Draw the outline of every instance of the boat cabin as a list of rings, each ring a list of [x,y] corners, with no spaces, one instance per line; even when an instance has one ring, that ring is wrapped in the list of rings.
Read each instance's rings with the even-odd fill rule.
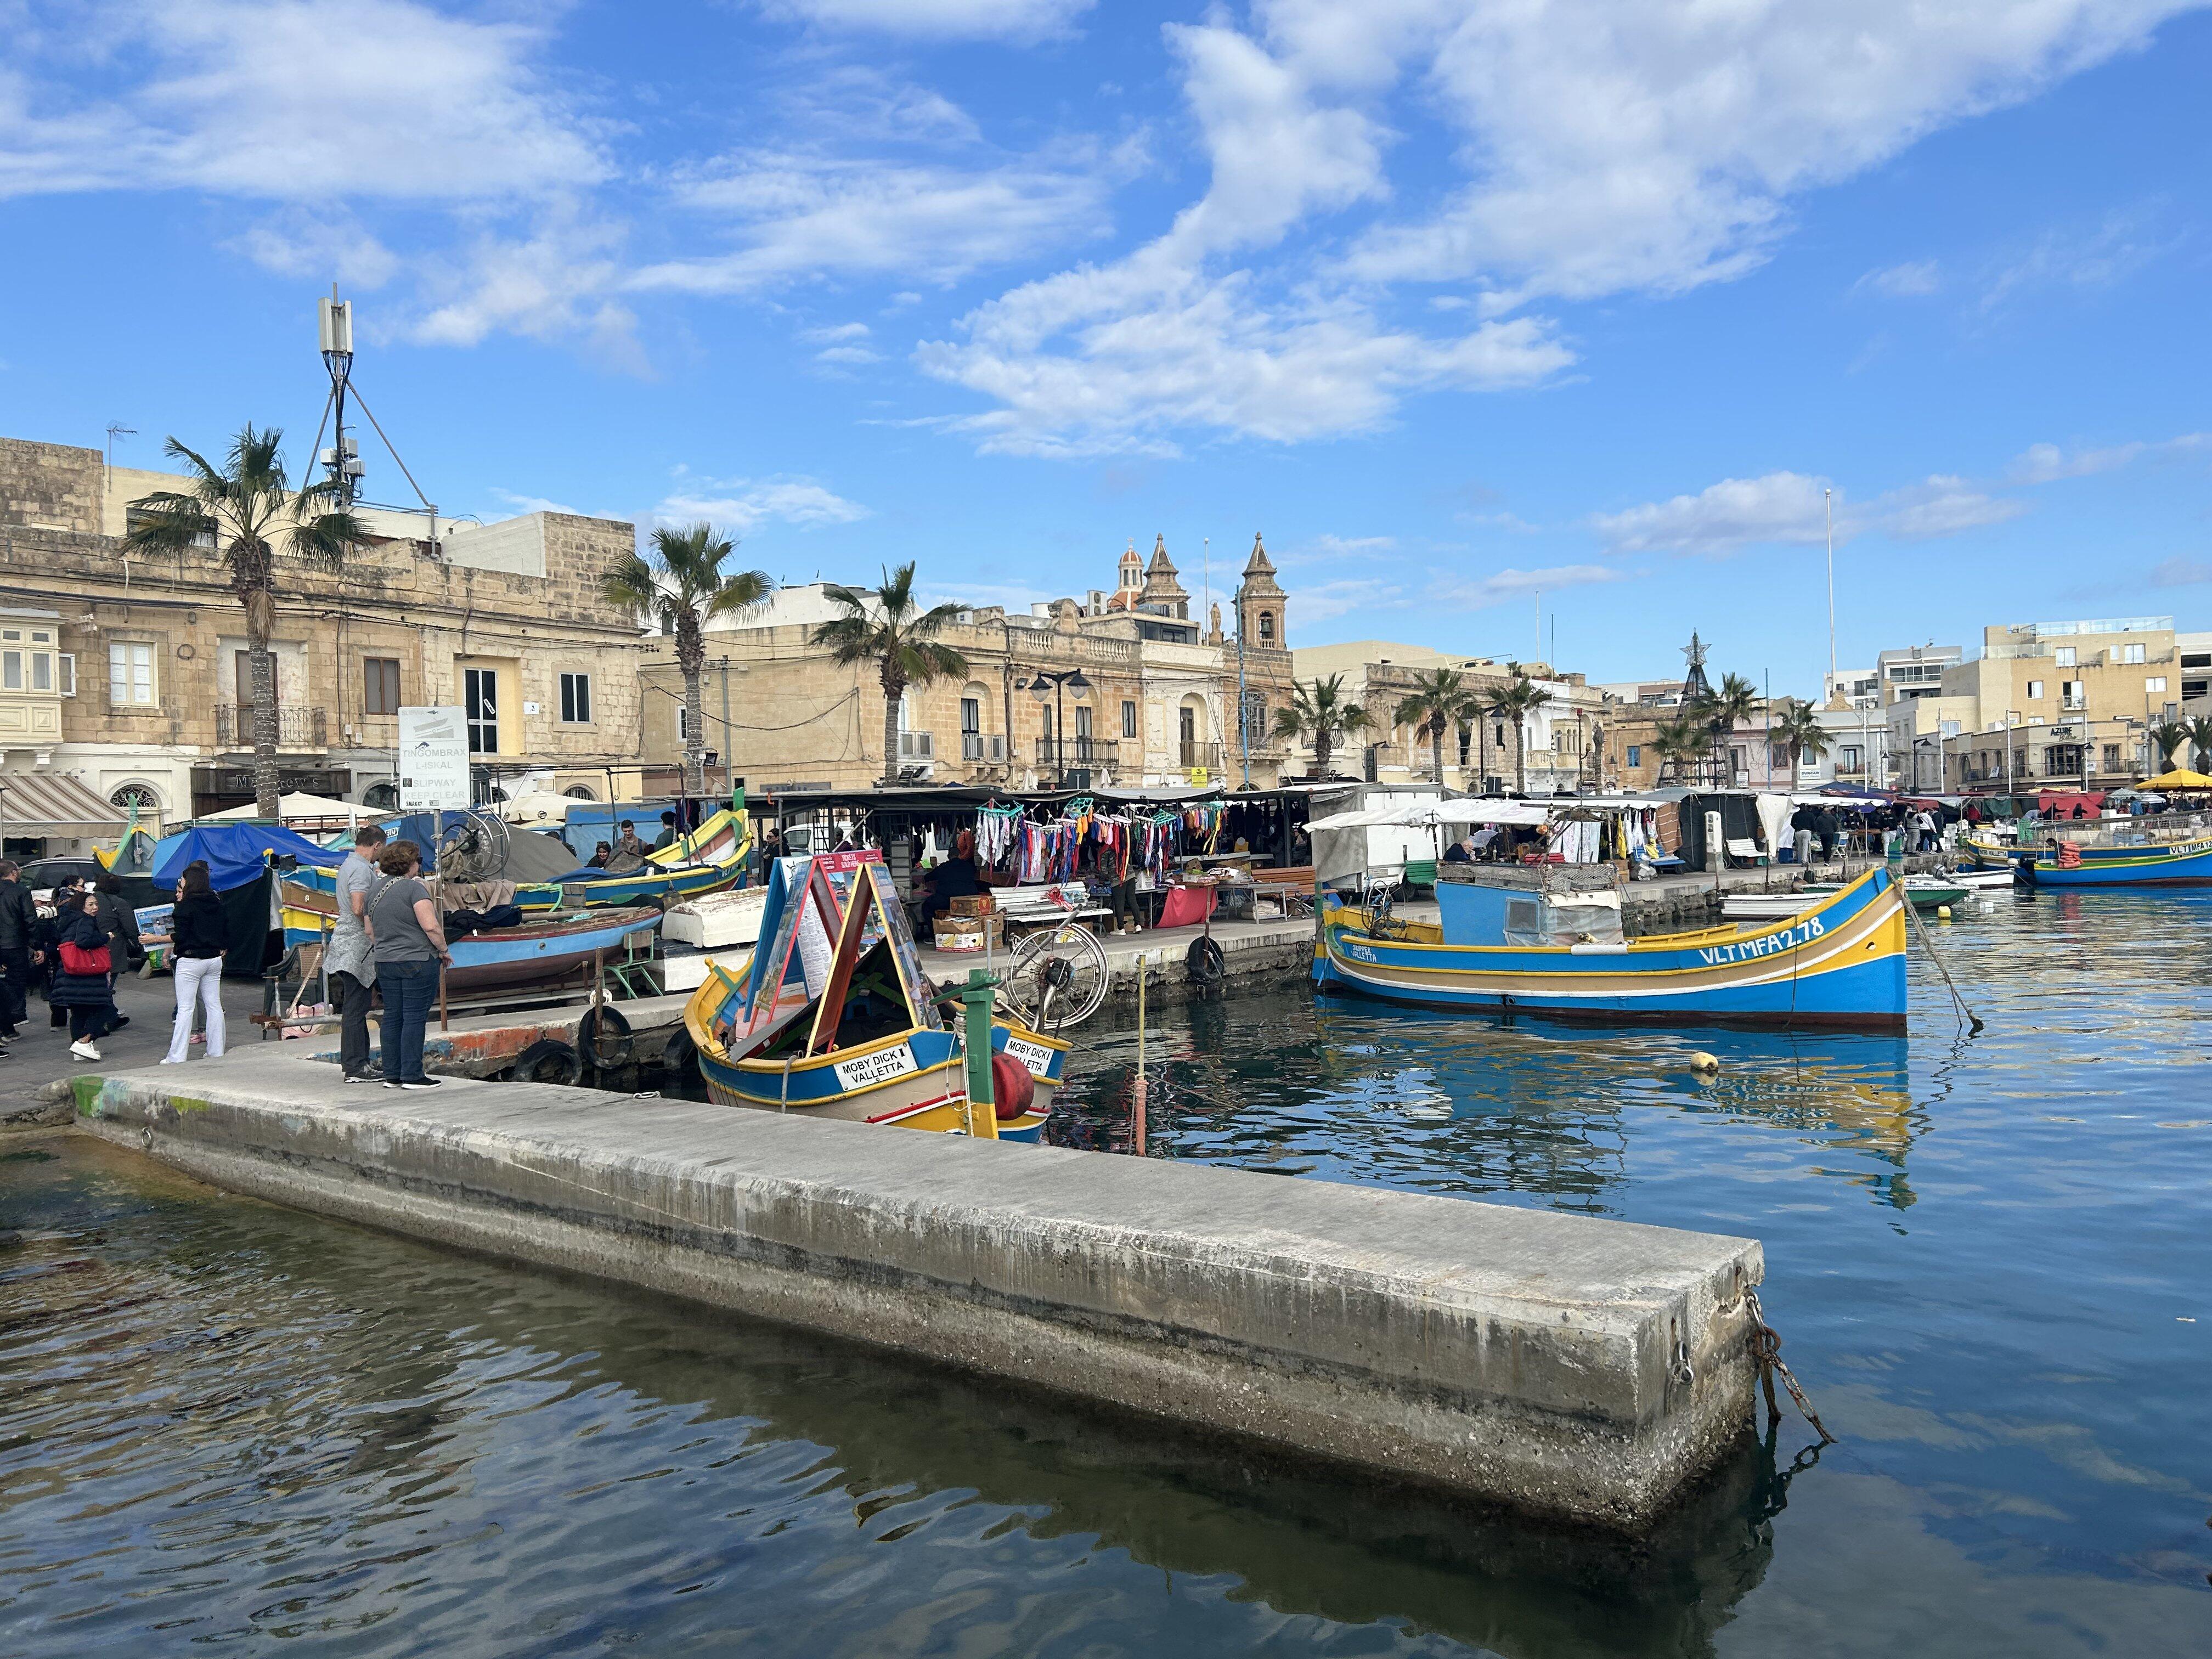
[[[1444,943],[1450,945],[1527,946],[1626,945],[1618,874],[1613,865],[1545,864],[1517,866],[1446,863],[1437,866],[1436,891]]]

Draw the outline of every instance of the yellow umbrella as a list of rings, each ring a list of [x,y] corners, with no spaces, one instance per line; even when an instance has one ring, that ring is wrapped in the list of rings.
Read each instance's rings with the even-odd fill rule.
[[[2142,789],[2160,792],[2177,790],[2212,790],[2212,776],[2193,770],[2180,769],[2148,780],[2137,787]]]

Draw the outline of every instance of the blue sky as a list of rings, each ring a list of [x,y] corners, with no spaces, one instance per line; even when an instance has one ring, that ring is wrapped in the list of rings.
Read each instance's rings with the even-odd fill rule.
[[[440,5],[406,0],[0,0],[0,433],[98,446],[110,421],[136,428],[118,460],[155,465],[164,434],[213,445],[246,419],[285,425],[302,455],[321,404],[313,301],[335,279],[356,302],[362,389],[441,507],[492,517],[542,503],[638,519],[714,517],[775,577],[858,580],[911,556],[938,594],[1014,604],[1111,584],[1118,550],[1162,532],[1195,592],[1206,537],[1226,587],[1257,529],[1282,567],[1294,644],[1374,636],[1523,657],[1542,651],[1600,679],[1676,673],[1692,626],[1722,666],[1809,690],[1826,661],[1822,492],[1834,490],[1842,657],[2045,617],[2158,612],[2212,627],[2212,412],[2206,409],[2212,15],[2168,0],[1381,1],[1151,7],[1070,0],[775,0],[722,4]],[[397,501],[402,481],[372,454],[372,494]]]

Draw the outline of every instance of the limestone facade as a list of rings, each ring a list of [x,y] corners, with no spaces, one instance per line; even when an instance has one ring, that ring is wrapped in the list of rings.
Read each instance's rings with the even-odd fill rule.
[[[542,513],[483,526],[443,526],[434,544],[419,517],[362,509],[379,537],[333,574],[281,555],[276,634],[281,762],[287,787],[384,804],[394,774],[399,704],[445,703],[472,708],[482,741],[480,773],[488,784],[521,777],[605,798],[637,763],[641,696],[639,632],[598,599],[599,575],[635,545],[633,526],[619,521]],[[155,558],[125,554],[131,501],[182,483],[175,476],[108,467],[99,450],[0,438],[0,610],[49,612],[56,632],[58,733],[0,732],[7,769],[48,766],[71,774],[105,798],[136,797],[145,814],[171,821],[251,798],[252,714],[241,662],[246,648],[243,614],[214,548]]]
[[[1289,699],[1291,653],[1246,638],[1203,637],[1162,538],[1141,573],[1133,550],[1122,556],[1116,589],[1039,604],[1028,615],[992,606],[972,609],[941,637],[966,659],[966,673],[908,690],[901,716],[899,770],[912,781],[1001,785],[1012,788],[1166,787],[1198,781],[1269,788],[1286,775],[1282,746],[1269,732],[1273,711]],[[784,589],[759,617],[710,629],[703,692],[708,746],[756,794],[793,787],[862,787],[884,775],[882,694],[873,664],[839,665],[811,639],[815,628],[835,614],[823,583]],[[670,647],[649,641],[645,678],[644,754],[657,760],[680,753],[682,681]],[[1257,538],[1244,577],[1254,618],[1264,603],[1277,641],[1284,637],[1287,602]],[[1247,731],[1238,732],[1240,659]],[[1057,678],[1080,672],[1081,687]]]

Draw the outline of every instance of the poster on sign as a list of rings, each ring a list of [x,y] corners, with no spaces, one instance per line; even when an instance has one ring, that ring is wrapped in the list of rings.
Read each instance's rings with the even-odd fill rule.
[[[398,715],[399,805],[402,811],[465,811],[472,805],[465,711],[457,706],[401,707]]]

